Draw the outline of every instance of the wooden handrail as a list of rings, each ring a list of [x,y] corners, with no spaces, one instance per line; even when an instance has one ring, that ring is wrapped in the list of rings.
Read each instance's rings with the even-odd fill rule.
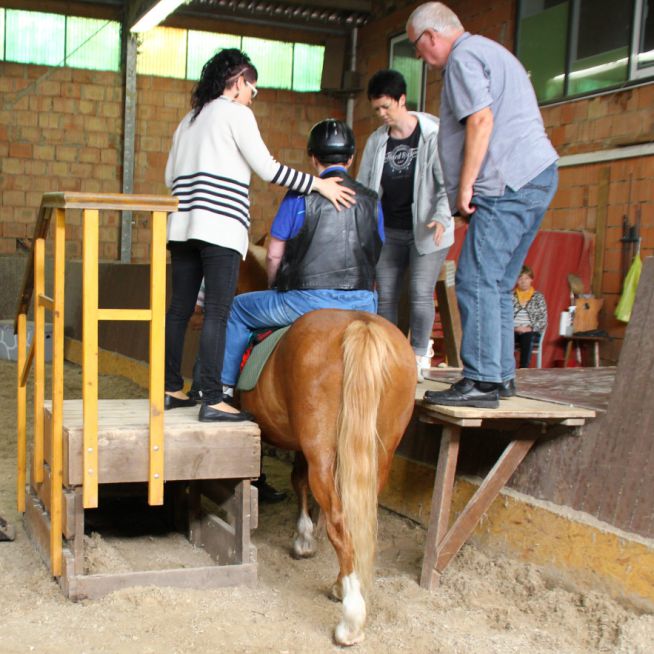
[[[40,205],[18,305],[14,328],[18,335],[17,464],[17,503],[19,512],[25,510],[24,495],[26,476],[26,381],[32,361],[35,361],[33,483],[44,481],[44,461],[45,311],[53,312],[52,404],[50,426],[50,555],[52,576],[62,575],[62,537],[63,409],[63,355],[65,268],[65,226],[67,209],[81,209],[83,213],[83,413],[83,504],[86,509],[98,504],[98,398],[97,393],[98,325],[101,320],[142,320],[150,322],[150,363],[149,476],[148,499],[151,504],[163,504],[164,462],[164,443],[163,438],[165,267],[166,214],[177,209],[177,199],[173,197],[134,195],[73,193],[45,193]],[[152,219],[152,234],[150,258],[150,306],[146,309],[100,309],[98,305],[98,249],[100,209],[150,212]],[[45,295],[45,242],[53,217],[55,226],[54,251],[54,293],[52,298]],[[26,348],[27,312],[34,295],[34,337],[29,353]]]
[[[17,319],[19,314],[27,312],[32,297],[34,281],[33,270],[34,255],[33,250],[35,241],[39,238],[46,238],[49,230],[53,209],[85,209],[139,211],[156,212],[154,211],[168,212],[175,211],[177,207],[177,198],[152,195],[118,194],[98,194],[79,192],[53,192],[44,194],[39,208],[31,247],[29,253],[14,323],[14,333],[17,333]]]

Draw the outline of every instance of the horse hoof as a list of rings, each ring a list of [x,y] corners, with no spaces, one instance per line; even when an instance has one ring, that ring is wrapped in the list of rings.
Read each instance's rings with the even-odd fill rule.
[[[301,559],[313,557],[316,553],[316,544],[315,540],[312,536],[308,537],[297,536],[293,542],[292,555],[294,559]]]
[[[294,543],[291,553],[292,557],[297,560],[309,558],[315,556],[316,552],[315,546],[311,548],[307,547],[298,546],[298,544]]]
[[[349,647],[357,644],[361,642],[365,639],[365,634],[361,629],[356,632],[350,632],[344,623],[340,623],[336,628],[334,635],[334,639],[337,645]]]

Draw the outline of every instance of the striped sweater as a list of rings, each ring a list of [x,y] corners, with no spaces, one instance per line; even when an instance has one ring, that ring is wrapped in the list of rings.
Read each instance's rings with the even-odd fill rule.
[[[176,129],[166,167],[165,182],[179,201],[178,211],[171,213],[168,220],[168,241],[184,241],[196,239],[236,250],[244,257],[247,251],[250,220],[249,211],[249,188],[252,170],[265,181],[275,183],[301,193],[311,193],[313,176],[290,168],[274,160],[261,137],[255,117],[251,109],[223,96],[205,105],[195,120],[191,123],[192,113],[187,114]]]

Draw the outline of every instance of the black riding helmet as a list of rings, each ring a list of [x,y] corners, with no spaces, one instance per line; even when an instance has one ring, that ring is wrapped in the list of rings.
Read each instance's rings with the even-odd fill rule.
[[[315,156],[321,163],[346,163],[354,153],[355,142],[352,130],[345,122],[330,118],[315,124],[312,128],[309,137],[307,147],[308,154]]]

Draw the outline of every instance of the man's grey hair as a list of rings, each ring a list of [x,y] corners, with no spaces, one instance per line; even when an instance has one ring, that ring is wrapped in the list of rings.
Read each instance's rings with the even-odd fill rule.
[[[457,31],[463,30],[463,26],[459,18],[451,9],[441,2],[428,2],[421,5],[414,10],[407,21],[407,26],[411,25],[416,33],[421,33],[428,29],[438,32],[446,34]]]

